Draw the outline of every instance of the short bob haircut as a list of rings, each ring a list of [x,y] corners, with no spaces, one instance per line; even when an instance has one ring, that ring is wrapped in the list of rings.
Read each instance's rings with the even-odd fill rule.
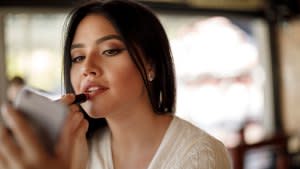
[[[148,8],[140,3],[128,0],[106,0],[102,1],[91,1],[72,10],[68,16],[65,29],[64,50],[64,55],[63,64],[65,92],[70,93],[74,93],[74,92],[70,79],[70,70],[72,65],[71,61],[70,50],[71,46],[77,27],[82,19],[86,16],[92,14],[100,15],[106,17],[112,24],[121,37],[133,61],[137,67],[142,77],[150,99],[154,112],[158,114],[174,113],[175,109],[176,92],[175,85],[175,80],[173,60],[168,39],[164,29],[155,14]],[[155,76],[154,80],[150,82],[148,81],[145,66],[143,62],[145,60],[151,64],[155,72]],[[91,127],[93,128],[92,119],[88,118]],[[95,126],[99,126],[99,124],[95,124]]]

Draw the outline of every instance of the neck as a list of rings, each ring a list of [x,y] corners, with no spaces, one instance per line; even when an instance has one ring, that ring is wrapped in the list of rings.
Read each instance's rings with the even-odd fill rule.
[[[110,129],[112,134],[111,145],[113,162],[116,169],[127,168],[147,168],[150,162],[158,148],[173,117],[169,115],[158,115],[151,111],[147,111],[142,111],[126,113],[119,114],[115,116],[117,118],[109,117],[106,118]]]

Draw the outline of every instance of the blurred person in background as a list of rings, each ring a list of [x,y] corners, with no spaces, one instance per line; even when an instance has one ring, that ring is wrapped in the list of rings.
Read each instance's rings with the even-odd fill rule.
[[[7,101],[11,103],[14,101],[18,93],[21,89],[23,87],[27,84],[26,83],[25,79],[20,76],[14,76],[13,78],[9,80],[8,84],[7,93]]]

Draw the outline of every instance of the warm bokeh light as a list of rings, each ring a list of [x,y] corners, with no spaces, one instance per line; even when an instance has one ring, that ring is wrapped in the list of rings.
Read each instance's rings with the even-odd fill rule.
[[[250,40],[250,36],[228,19],[223,17],[214,17],[197,20],[185,27],[179,29],[177,36],[172,38],[171,41],[178,80],[178,102],[177,109],[178,115],[190,121],[209,132],[224,142],[229,148],[237,145],[240,139],[236,133],[245,125],[248,120],[254,119],[260,122],[263,117],[264,102],[263,97],[263,82],[257,82],[263,80],[264,72],[262,71],[258,74],[254,72],[261,68],[258,57],[258,50],[255,45]],[[253,140],[256,136],[248,134],[246,139]],[[247,132],[252,132],[251,127]]]

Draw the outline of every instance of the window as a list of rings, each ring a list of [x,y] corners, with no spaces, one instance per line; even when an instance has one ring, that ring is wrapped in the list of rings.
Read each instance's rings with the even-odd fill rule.
[[[270,119],[265,117],[271,116],[272,104],[272,97],[269,90],[271,82],[270,78],[270,74],[268,53],[265,51],[267,47],[267,39],[261,38],[266,36],[266,27],[263,20],[237,17],[228,18],[220,16],[204,16],[184,14],[169,14],[160,13],[160,18],[166,29],[171,43],[177,75],[177,115],[182,117],[207,131],[224,142],[228,147],[232,147],[238,144],[240,140],[238,133],[242,127],[246,127],[246,140],[248,143],[259,141],[272,127]]]
[[[6,50],[7,72],[7,76],[10,78],[16,75],[19,75],[25,78],[28,84],[34,87],[50,92],[49,95],[54,96],[61,93],[62,85],[61,81],[62,69],[62,30],[65,18],[65,14],[61,13],[48,14],[38,13],[12,13],[5,16],[5,38]]]

